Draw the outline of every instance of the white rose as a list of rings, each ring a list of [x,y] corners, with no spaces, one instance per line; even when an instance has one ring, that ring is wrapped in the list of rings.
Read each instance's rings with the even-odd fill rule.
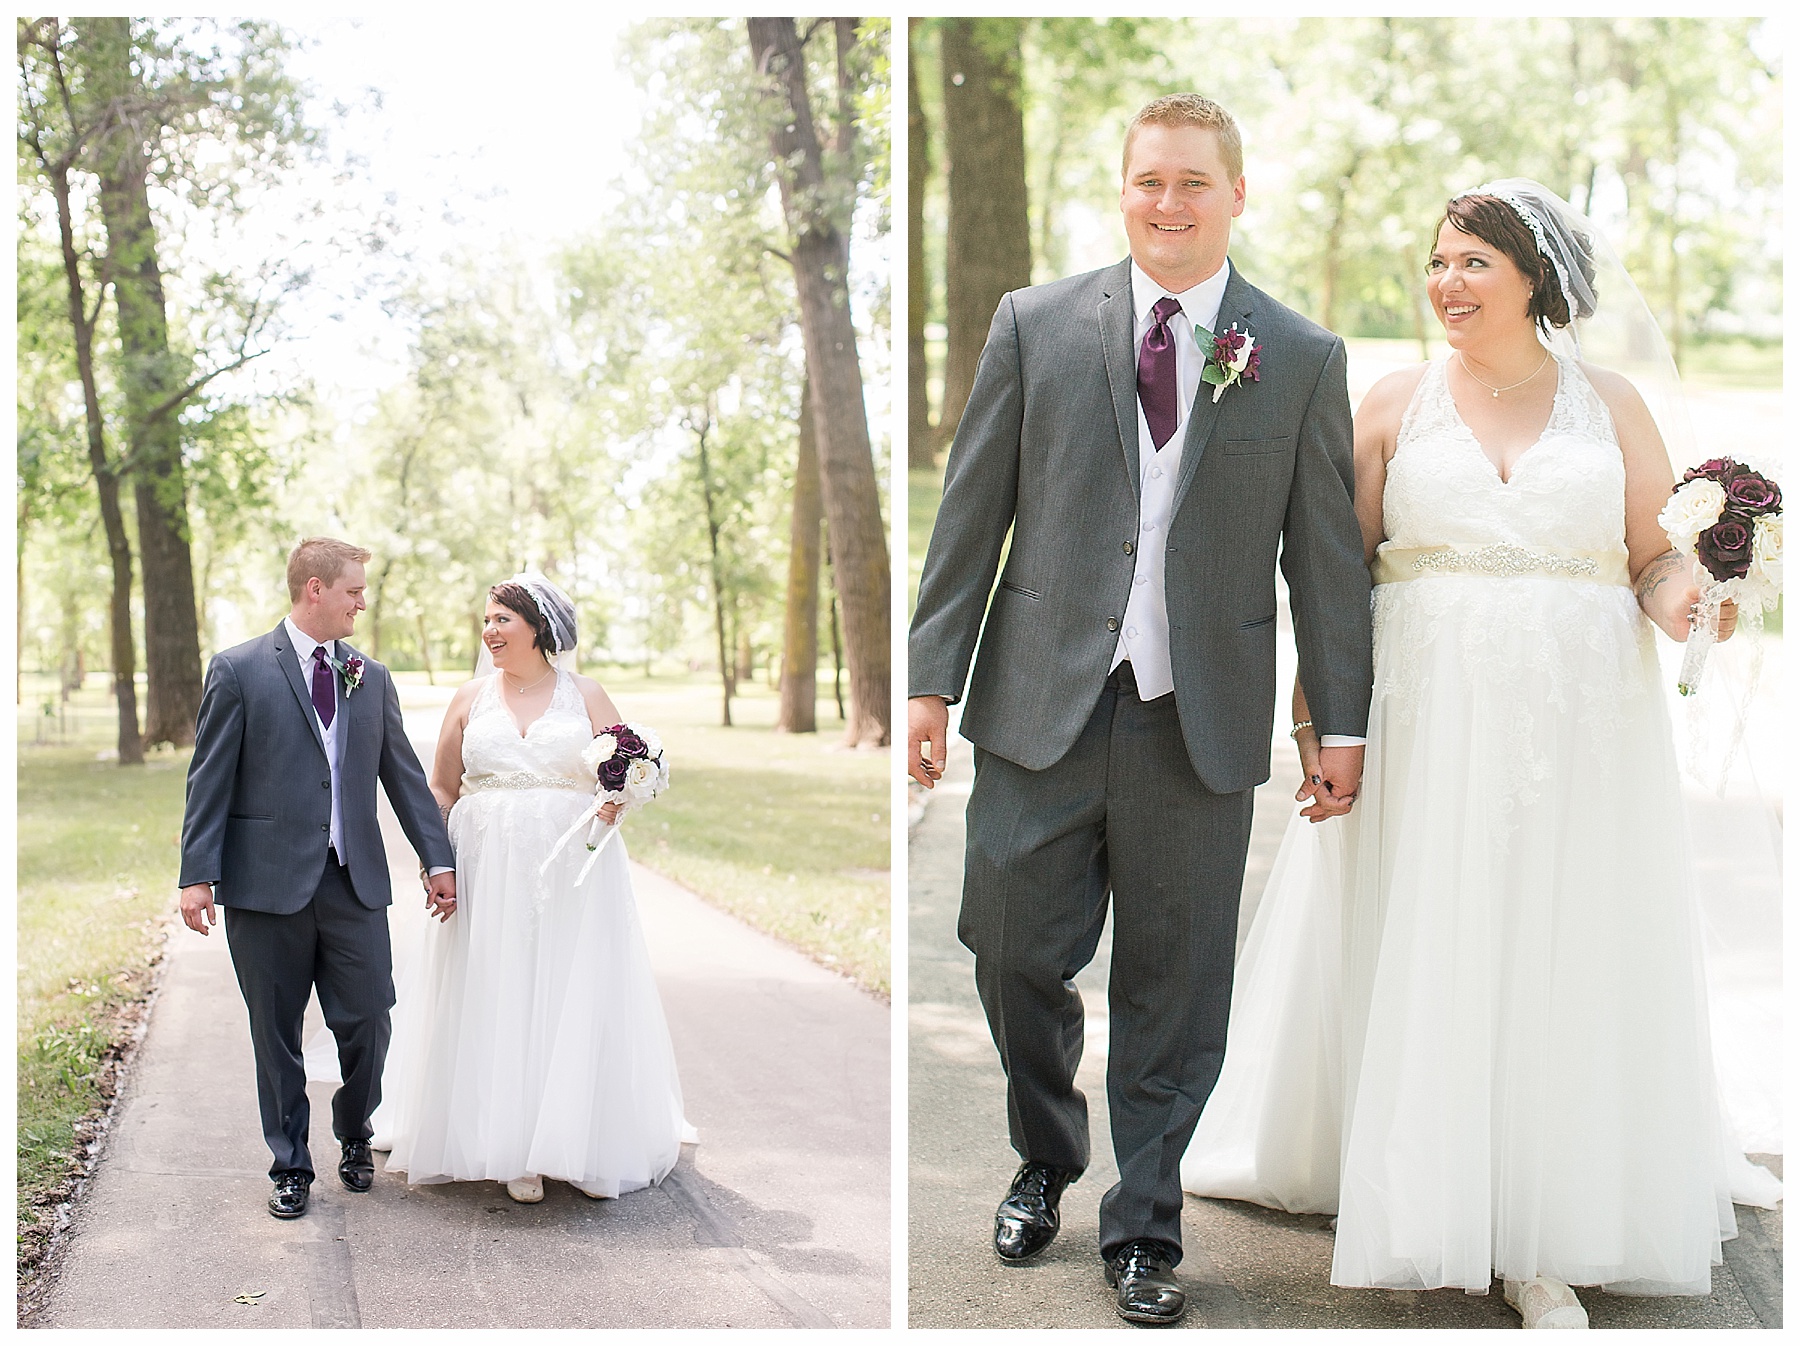
[[[597,774],[601,765],[612,758],[617,750],[617,740],[612,734],[602,733],[594,738],[583,751],[582,760],[589,770]]]
[[[1762,587],[1765,605],[1772,608],[1780,592],[1783,580],[1782,554],[1783,550],[1783,526],[1781,513],[1756,518],[1753,531],[1750,563],[1747,578]]]
[[[659,768],[656,763],[648,759],[637,759],[632,761],[627,769],[623,793],[634,803],[642,803],[654,798],[658,787]]]
[[[1726,496],[1723,488],[1717,482],[1698,477],[1676,490],[1658,517],[1658,522],[1677,548],[1690,555],[1694,553],[1699,534],[1717,523],[1726,505]]]

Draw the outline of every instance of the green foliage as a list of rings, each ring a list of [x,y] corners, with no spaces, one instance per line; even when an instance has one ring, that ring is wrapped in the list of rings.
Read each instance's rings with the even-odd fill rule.
[[[1118,159],[1126,122],[1139,105],[1160,93],[1194,88],[1230,108],[1243,130],[1250,203],[1234,235],[1234,253],[1247,273],[1292,305],[1350,335],[1419,338],[1426,326],[1420,267],[1446,199],[1493,176],[1534,176],[1628,236],[1616,240],[1679,353],[1696,334],[1778,333],[1781,74],[1771,20],[1743,18],[1470,19],[1386,18],[1023,20],[1028,147],[1036,279],[1102,264],[1124,250],[1117,219]],[[942,229],[942,157],[934,160],[927,229],[936,236]],[[915,60],[935,60],[928,21],[914,40]],[[942,261],[934,252],[932,313],[941,313]],[[941,122],[930,78],[921,87],[934,132]]]

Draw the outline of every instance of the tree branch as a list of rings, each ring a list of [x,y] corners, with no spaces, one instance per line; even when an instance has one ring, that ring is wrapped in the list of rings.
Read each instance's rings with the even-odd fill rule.
[[[245,354],[227,364],[208,372],[165,400],[149,412],[145,419],[145,425],[156,423],[178,408],[209,382],[222,375],[232,371],[270,352],[266,349]]]

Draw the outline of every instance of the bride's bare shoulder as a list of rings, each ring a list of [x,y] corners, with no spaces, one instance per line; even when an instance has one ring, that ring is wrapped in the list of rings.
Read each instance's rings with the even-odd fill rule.
[[[1385,439],[1392,439],[1430,364],[1421,363],[1383,375],[1367,391],[1357,409],[1355,418],[1359,435],[1378,434]]]

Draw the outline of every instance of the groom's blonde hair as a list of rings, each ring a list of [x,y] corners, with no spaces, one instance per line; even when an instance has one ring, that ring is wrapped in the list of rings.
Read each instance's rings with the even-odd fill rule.
[[[1173,126],[1193,126],[1212,130],[1217,133],[1231,180],[1235,182],[1243,176],[1243,151],[1240,131],[1233,117],[1219,104],[1194,93],[1179,93],[1158,98],[1145,105],[1134,117],[1126,133],[1122,158],[1122,174],[1129,172],[1131,147],[1139,128],[1148,125]]]
[[[366,564],[373,556],[369,550],[337,539],[322,536],[305,538],[292,550],[287,565],[287,581],[291,602],[297,603],[303,594],[308,579],[318,577],[327,589],[333,586],[348,563]]]

